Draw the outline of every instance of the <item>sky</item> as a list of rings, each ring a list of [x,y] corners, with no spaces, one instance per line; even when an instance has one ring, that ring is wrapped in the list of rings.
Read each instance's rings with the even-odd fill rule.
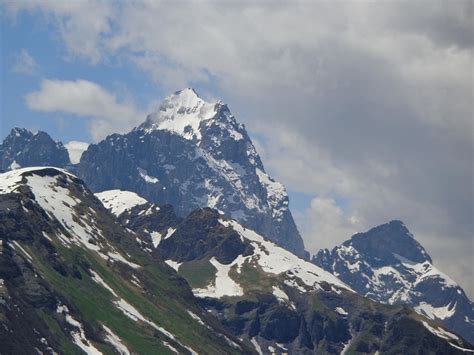
[[[1,39],[0,138],[5,137],[13,126],[46,131],[54,138],[64,142],[75,141],[96,142],[113,132],[126,132],[142,122],[147,114],[157,109],[161,100],[174,91],[191,86],[205,99],[226,101],[237,120],[246,125],[268,172],[287,187],[290,197],[290,206],[309,252],[338,245],[355,233],[395,219],[401,219],[432,256],[436,265],[455,280],[474,298],[474,213],[473,40],[473,1],[423,1],[335,2],[265,1],[257,4],[244,1],[46,1],[0,1]]]

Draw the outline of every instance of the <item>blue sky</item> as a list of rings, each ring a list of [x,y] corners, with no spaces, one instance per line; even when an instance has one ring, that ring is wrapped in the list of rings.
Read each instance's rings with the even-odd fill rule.
[[[0,137],[4,137],[13,126],[44,130],[60,141],[96,141],[113,132],[125,132],[144,120],[146,113],[156,108],[162,98],[176,90],[192,85],[205,100],[223,99],[239,121],[245,124],[256,145],[268,172],[286,185],[297,224],[309,251],[341,243],[354,233],[394,219],[401,219],[434,258],[436,264],[474,294],[472,279],[474,193],[473,189],[473,126],[472,79],[466,73],[472,72],[473,42],[472,1],[401,2],[266,2],[262,3],[65,1],[5,1],[1,2],[1,86]]]
[[[120,93],[122,91],[124,95],[130,92],[138,105],[145,108],[151,100],[159,98],[166,94],[161,91],[159,86],[150,81],[145,73],[134,70],[125,62],[119,62],[112,58],[106,63],[100,63],[93,65],[80,60],[68,59],[64,47],[53,27],[35,16],[27,12],[20,12],[15,19],[8,19],[2,22],[2,51],[3,55],[2,74],[2,107],[1,136],[5,137],[13,126],[25,127],[34,130],[44,130],[56,139],[64,141],[76,140],[90,142],[91,138],[86,123],[89,118],[79,117],[63,112],[56,113],[52,112],[44,113],[30,110],[25,103],[25,95],[38,88],[42,79],[54,79],[69,80],[84,79],[99,83],[106,89]],[[37,65],[31,72],[20,72],[14,68],[22,51],[26,51],[34,60]]]

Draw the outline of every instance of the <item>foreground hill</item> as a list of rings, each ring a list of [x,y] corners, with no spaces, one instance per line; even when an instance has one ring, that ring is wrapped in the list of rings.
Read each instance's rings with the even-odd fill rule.
[[[364,233],[358,233],[349,240],[331,250],[321,250],[313,259],[314,263],[337,276],[360,294],[380,302],[390,304],[405,304],[411,306],[419,313],[431,319],[442,322],[446,327],[461,335],[470,342],[474,344],[474,305],[468,298],[462,288],[448,276],[441,272],[434,266],[431,258],[423,247],[415,240],[413,236],[401,221],[391,221],[391,222],[374,228]]]
[[[90,354],[109,353],[129,354],[204,353],[216,354],[247,353],[252,351],[223,328],[216,319],[204,312],[198,304],[186,282],[164,263],[154,259],[140,248],[135,241],[136,235],[117,224],[113,215],[109,213],[80,180],[67,172],[54,168],[31,168],[15,170],[0,175],[0,318],[0,354],[58,353],[63,354],[86,353]]]
[[[207,208],[195,210],[184,218],[177,217],[170,206],[157,206],[148,202],[138,195],[125,191],[114,190],[103,192],[97,195],[111,211],[116,214],[120,224],[137,232],[137,241],[145,251],[163,260],[188,281],[195,296],[201,299],[201,304],[237,336],[255,347],[258,352],[297,353],[358,353],[417,354],[422,352],[437,354],[462,353],[471,346],[454,334],[447,331],[438,324],[416,313],[407,307],[383,305],[360,296],[337,277],[285,250],[215,210]]]

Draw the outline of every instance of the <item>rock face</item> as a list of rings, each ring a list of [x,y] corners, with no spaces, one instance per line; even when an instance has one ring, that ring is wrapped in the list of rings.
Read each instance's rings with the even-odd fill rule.
[[[170,96],[162,104],[159,111],[149,115],[144,123],[128,134],[121,135],[115,134],[96,145],[91,145],[82,157],[77,172],[94,191],[123,189],[135,192],[154,203],[173,205],[177,214],[183,216],[200,207],[210,207],[220,210],[300,256],[307,255],[290,211],[288,196],[283,185],[275,181],[266,173],[260,158],[243,125],[238,123],[225,104],[219,102],[212,104],[204,101],[191,89],[185,89]]]
[[[41,131],[34,133],[22,128],[13,128],[8,136],[4,140],[0,147],[0,172],[14,169],[22,167],[37,166],[49,166],[64,167],[70,164],[68,152],[61,142],[56,142],[46,133]]]
[[[474,344],[474,305],[468,298],[462,288],[446,275],[441,272],[434,266],[430,257],[424,249],[415,239],[402,222],[398,221],[392,221],[372,229],[367,232],[354,235],[351,239],[336,247],[330,251],[326,249],[320,251],[312,258],[315,264],[336,275],[360,294],[380,302],[390,304],[405,304],[411,306],[420,314],[434,320],[441,321],[445,326],[459,334]]]
[[[81,353],[96,354],[206,353],[211,354],[234,354],[249,353],[253,350],[243,344],[199,306],[186,282],[169,267],[142,250],[135,241],[136,235],[120,226],[113,215],[106,210],[81,180],[63,170],[52,168],[23,168],[0,174],[0,288],[0,354],[77,354]]]
[[[463,353],[458,347],[471,348],[468,344],[439,326],[402,305],[394,306],[378,304],[353,292],[337,278],[311,263],[299,258],[232,220],[209,208],[197,209],[184,218],[173,217],[172,207],[158,208],[152,204],[132,203],[117,216],[122,225],[135,231],[140,245],[145,251],[162,259],[188,281],[196,295],[209,313],[214,315],[238,337],[261,353],[293,353],[301,354],[354,352],[361,353],[415,354],[424,352],[436,354]],[[126,193],[104,192],[99,195],[112,210],[118,205],[109,199],[114,194],[122,202]]]

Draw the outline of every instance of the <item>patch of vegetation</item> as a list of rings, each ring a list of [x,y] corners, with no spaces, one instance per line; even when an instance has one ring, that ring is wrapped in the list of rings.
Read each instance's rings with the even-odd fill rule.
[[[192,288],[205,288],[215,280],[217,270],[210,262],[208,258],[203,258],[203,259],[186,262],[181,265],[179,269],[179,274],[185,278]]]
[[[251,261],[250,263],[246,262],[242,265],[239,273],[236,265],[231,268],[229,272],[229,276],[242,287],[246,296],[258,293],[273,293],[273,286],[277,286],[281,282],[280,278],[276,275],[264,272],[260,266],[255,262]]]

